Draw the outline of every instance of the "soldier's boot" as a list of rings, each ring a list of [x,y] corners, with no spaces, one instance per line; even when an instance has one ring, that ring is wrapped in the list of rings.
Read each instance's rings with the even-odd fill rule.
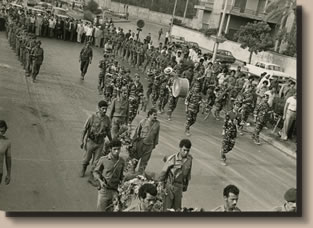
[[[190,129],[188,126],[186,126],[185,131],[186,136],[191,136]]]
[[[84,80],[84,73],[82,71],[81,76],[81,80]]]
[[[226,157],[224,153],[222,151],[221,153],[221,164],[225,166],[227,165],[226,161]]]
[[[172,119],[172,113],[170,112],[168,112],[168,121],[171,121]]]
[[[83,165],[80,173],[80,177],[84,177],[85,176],[86,168],[87,170],[87,165]]]
[[[254,142],[256,145],[260,145],[261,144],[258,136],[256,134],[254,138]]]

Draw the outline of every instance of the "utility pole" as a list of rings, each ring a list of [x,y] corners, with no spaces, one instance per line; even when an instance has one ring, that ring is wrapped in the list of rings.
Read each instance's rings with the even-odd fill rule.
[[[170,25],[170,30],[169,35],[171,36],[173,24],[175,13],[176,12],[177,0],[175,0],[175,2],[173,10],[172,17]]]
[[[189,0],[187,0],[186,3],[184,12],[183,19],[185,22],[185,19],[188,7]]]
[[[220,43],[219,38],[220,38],[222,33],[222,29],[223,27],[226,14],[227,4],[228,6],[228,0],[225,0],[223,12],[222,17],[220,24],[219,29],[217,36],[217,40],[216,38],[214,46],[215,47],[213,53],[212,62],[214,63],[216,59],[217,49],[218,51],[219,41]]]

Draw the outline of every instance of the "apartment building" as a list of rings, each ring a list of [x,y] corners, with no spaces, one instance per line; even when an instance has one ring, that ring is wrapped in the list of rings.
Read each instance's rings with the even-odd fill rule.
[[[270,0],[199,0],[199,5],[196,5],[198,21],[203,24],[198,27],[205,29],[210,28],[219,28],[221,18],[225,3],[227,2],[226,12],[226,16],[223,27],[223,32],[229,36],[227,37],[231,37],[239,30],[240,26],[244,25],[250,22],[263,20],[265,16],[265,10]],[[273,28],[273,34],[275,31],[275,27],[278,21],[268,21],[269,25]]]

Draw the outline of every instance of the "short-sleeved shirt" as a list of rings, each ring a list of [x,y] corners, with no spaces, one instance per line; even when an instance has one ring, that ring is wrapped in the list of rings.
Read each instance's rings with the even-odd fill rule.
[[[111,125],[111,121],[109,117],[105,115],[106,116],[100,117],[101,116],[97,113],[89,117],[86,123],[85,124],[84,128],[88,133],[88,137],[94,141],[95,142],[99,144],[104,142],[106,136],[110,134]]]
[[[102,176],[104,180],[103,180],[105,184],[107,189],[116,190],[118,189],[118,186],[121,182],[123,178],[123,172],[125,164],[124,160],[121,157],[117,160],[112,157],[111,154],[107,154],[109,155],[103,156],[101,157],[98,162],[94,170],[94,172],[96,172]]]
[[[293,96],[291,97],[290,97],[286,100],[286,104],[289,104],[288,109],[288,110],[293,111],[295,112],[297,107],[297,101]]]
[[[85,47],[81,50],[80,55],[81,60],[85,60],[83,61],[90,60],[88,59],[93,57],[93,53],[92,48],[88,47],[90,48],[87,48]]]

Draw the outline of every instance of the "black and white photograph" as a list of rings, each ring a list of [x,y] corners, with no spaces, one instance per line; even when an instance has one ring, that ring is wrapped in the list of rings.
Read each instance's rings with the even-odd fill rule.
[[[74,212],[93,213],[99,216],[245,216],[298,217],[302,215],[301,79],[300,70],[301,11],[295,0],[0,0],[0,210],[10,213],[61,213]]]

